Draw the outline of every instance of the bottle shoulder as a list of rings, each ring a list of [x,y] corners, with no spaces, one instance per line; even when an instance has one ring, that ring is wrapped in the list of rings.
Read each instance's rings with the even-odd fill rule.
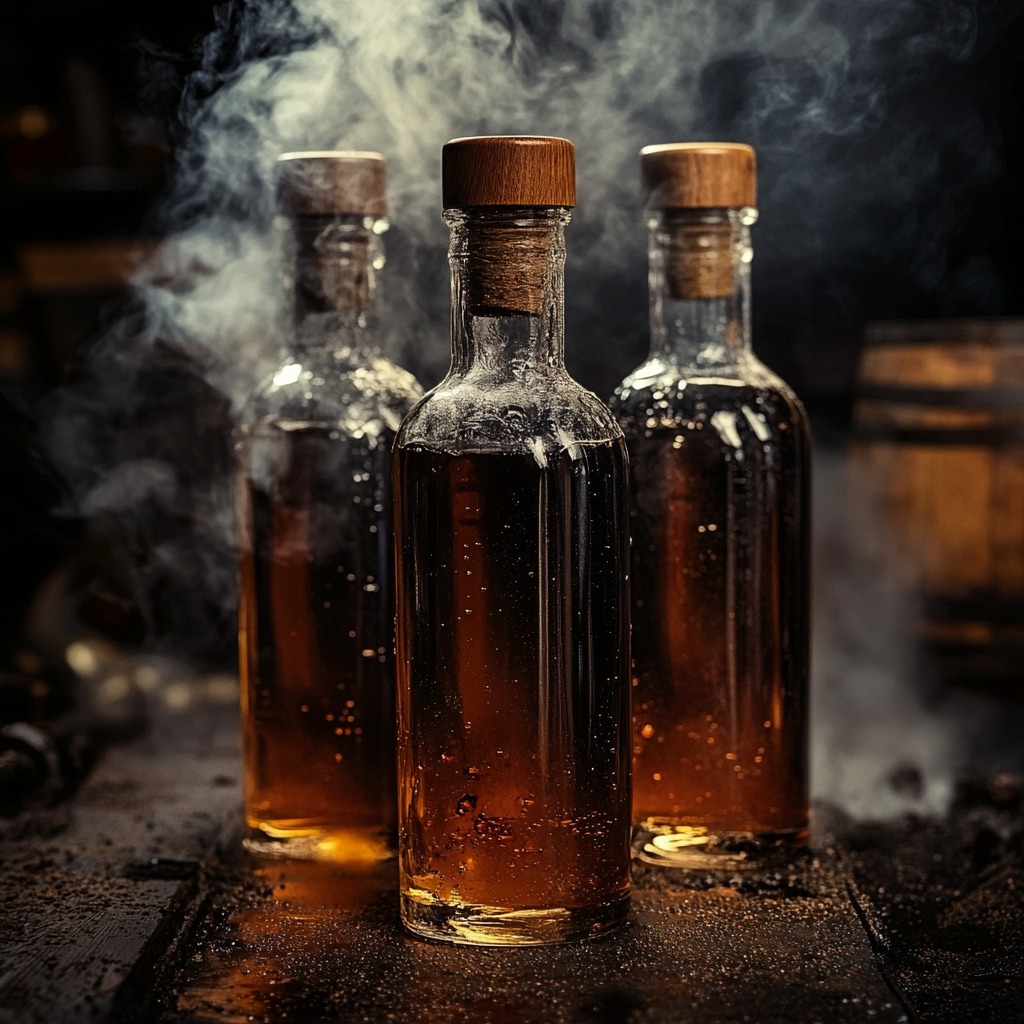
[[[727,459],[759,459],[774,451],[804,461],[809,455],[811,441],[807,416],[800,400],[784,381],[762,364],[744,369],[742,374],[723,376],[660,375],[641,380],[642,387],[634,386],[636,375],[627,378],[616,392],[611,406],[623,428],[631,453],[666,448],[700,451]]]
[[[243,409],[240,419],[243,425],[276,424],[340,427],[343,431],[363,433],[396,432],[404,416],[422,396],[423,391],[413,375],[376,351],[298,354],[286,359],[268,376]]]
[[[470,379],[451,373],[417,403],[403,422],[396,443],[400,446],[420,446],[446,452],[536,451],[539,444],[546,452],[558,451],[578,443],[609,442],[623,438],[622,429],[604,401],[563,372],[530,372],[503,381]]]
[[[717,413],[743,413],[746,409],[765,419],[766,423],[786,423],[806,432],[807,418],[803,405],[793,390],[783,379],[751,355],[739,363],[711,372],[706,367],[698,370],[670,364],[656,357],[648,360],[624,379],[612,396],[609,405],[628,435],[631,429],[667,429],[692,421],[707,421]]]

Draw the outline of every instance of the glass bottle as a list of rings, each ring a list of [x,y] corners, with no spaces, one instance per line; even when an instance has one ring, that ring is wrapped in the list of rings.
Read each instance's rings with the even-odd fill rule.
[[[622,922],[629,900],[629,715],[627,469],[622,433],[605,405],[566,374],[563,352],[563,231],[575,199],[574,149],[564,138],[490,137],[450,141],[443,149],[444,217],[451,230],[452,362],[449,374],[407,416],[396,440],[394,463],[398,582],[399,856],[402,919],[416,935],[468,944],[542,944],[596,936]]]
[[[755,221],[755,155],[748,145],[696,143],[647,147],[640,153],[645,205],[649,228],[651,343],[649,358],[622,381],[611,403],[626,435],[631,467],[633,682],[634,855],[650,863],[734,866],[770,849],[800,847],[808,836],[807,684],[808,680],[809,437],[803,407],[788,386],[759,361],[751,350],[749,320],[750,225]]]
[[[393,562],[389,463],[391,444],[402,418],[422,393],[412,376],[385,358],[377,345],[371,316],[376,272],[384,265],[379,235],[386,229],[384,158],[374,153],[287,153],[278,160],[279,227],[292,250],[286,271],[295,309],[286,358],[249,402],[238,431],[238,515],[240,538],[240,662],[244,760],[245,846],[259,854],[363,862],[394,855],[394,755]]]

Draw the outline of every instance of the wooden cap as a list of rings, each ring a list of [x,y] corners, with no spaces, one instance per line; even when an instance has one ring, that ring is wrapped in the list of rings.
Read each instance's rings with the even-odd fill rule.
[[[296,215],[365,215],[382,217],[387,215],[385,161],[381,153],[353,151],[288,152],[278,157],[278,200],[281,210]]]
[[[755,151],[749,145],[730,143],[680,143],[648,146],[640,151],[644,209],[751,207],[756,206],[756,168]]]
[[[451,140],[444,145],[442,152],[442,188],[444,209],[480,206],[540,206],[574,207],[576,198],[574,146],[564,138],[528,136],[486,136]]]

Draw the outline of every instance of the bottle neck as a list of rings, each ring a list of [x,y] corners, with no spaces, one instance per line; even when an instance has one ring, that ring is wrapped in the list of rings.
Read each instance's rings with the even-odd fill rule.
[[[483,207],[445,211],[445,219],[451,229],[450,258],[452,290],[452,373],[461,376],[484,376],[496,379],[520,378],[523,373],[564,370],[564,228],[572,214],[561,207]]]
[[[676,210],[655,211],[649,218],[649,278],[651,357],[688,367],[713,369],[734,366],[750,354],[750,265],[752,258],[749,227],[757,217],[751,208]]]
[[[377,272],[385,265],[380,233],[387,228],[387,222],[378,218],[355,216],[316,216],[304,215],[286,220],[287,235],[292,249],[288,285],[292,298],[294,344],[298,355],[374,348],[376,334],[373,313]]]

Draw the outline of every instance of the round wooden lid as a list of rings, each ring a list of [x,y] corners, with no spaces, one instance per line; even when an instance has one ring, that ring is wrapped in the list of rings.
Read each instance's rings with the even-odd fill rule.
[[[732,143],[679,143],[647,146],[641,150],[641,172],[644,209],[751,207],[756,206],[756,161],[754,149],[748,145]]]
[[[278,158],[278,200],[282,210],[295,215],[365,215],[382,217],[387,215],[385,158],[379,153],[355,151],[312,151],[285,153]]]
[[[576,199],[574,145],[566,139],[554,137],[520,136],[487,136],[455,139],[445,144],[442,151],[442,181],[443,205],[445,209],[480,206],[541,206],[574,207]]]

